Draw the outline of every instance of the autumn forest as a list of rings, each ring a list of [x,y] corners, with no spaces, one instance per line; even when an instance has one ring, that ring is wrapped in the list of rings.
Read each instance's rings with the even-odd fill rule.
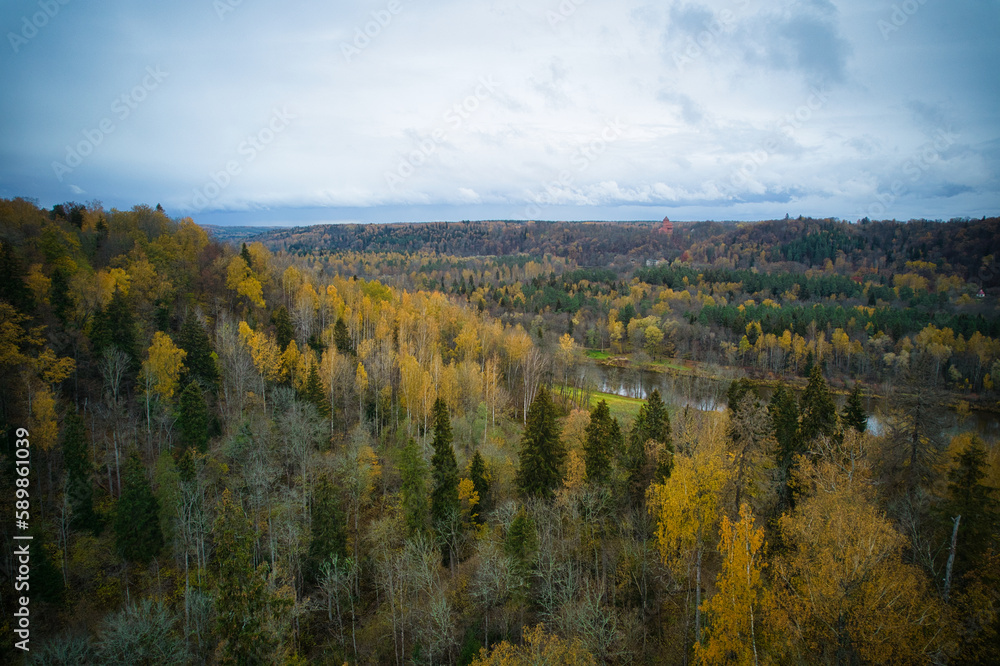
[[[98,202],[43,207],[21,198],[0,200],[0,484],[8,517],[2,529],[0,662],[34,664],[968,664],[1000,662],[1000,305],[1000,219],[895,222],[795,218],[757,222],[471,222],[228,230],[203,227],[155,206],[107,210]],[[20,544],[30,542],[30,588],[17,588]],[[18,615],[30,608],[30,652],[18,648]]]

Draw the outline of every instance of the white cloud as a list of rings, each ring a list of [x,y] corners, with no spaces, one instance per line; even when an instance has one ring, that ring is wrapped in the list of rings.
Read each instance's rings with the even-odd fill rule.
[[[170,75],[71,174],[79,193],[118,204],[161,201],[173,211],[189,210],[197,192],[234,161],[240,169],[209,203],[209,208],[244,210],[311,206],[349,209],[352,220],[356,210],[424,206],[428,216],[462,205],[462,217],[498,217],[541,200],[554,214],[590,208],[604,216],[634,217],[642,205],[657,219],[662,207],[707,217],[774,215],[794,203],[820,215],[844,215],[864,209],[907,171],[907,160],[943,129],[961,135],[886,211],[894,217],[995,213],[998,203],[998,75],[985,64],[998,60],[1000,48],[987,27],[996,22],[996,6],[960,0],[946,8],[927,2],[884,40],[878,22],[892,19],[891,7],[844,0],[669,2],[516,3],[512,1],[420,3],[401,0],[388,21],[389,0],[349,5],[303,2],[288,6],[242,3],[220,20],[208,3],[191,0],[167,7],[137,7],[121,0],[96,7],[71,4],[26,48],[0,62],[9,93],[0,104],[5,129],[0,144],[0,194],[36,196],[47,205],[63,200],[66,187],[54,177],[51,164],[109,114],[111,102],[140,82],[146,66],[162,66]],[[297,118],[250,157],[245,142],[265,131],[274,108],[290,109]],[[616,120],[627,128],[596,153],[602,132]],[[20,21],[15,6],[2,10],[6,25]]]

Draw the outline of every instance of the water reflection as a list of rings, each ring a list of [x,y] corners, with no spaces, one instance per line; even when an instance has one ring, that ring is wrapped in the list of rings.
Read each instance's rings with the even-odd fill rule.
[[[724,411],[727,405],[726,392],[736,373],[722,369],[715,370],[720,379],[673,375],[635,369],[592,365],[586,371],[588,385],[597,387],[600,392],[614,394],[632,398],[645,399],[654,388],[659,390],[664,401],[680,408],[688,407],[702,411]],[[1000,439],[1000,421],[996,414],[978,411],[963,419],[954,412],[945,408],[937,407],[945,427],[944,434],[951,435],[967,431],[974,431],[989,439]],[[884,399],[868,396],[865,400],[865,409],[869,413],[868,424],[869,431],[877,435],[884,433],[886,425],[880,414],[885,406]],[[763,400],[768,401],[773,393],[773,388],[762,386],[757,388]],[[838,410],[842,409],[846,399],[845,395],[834,395]],[[800,397],[801,390],[795,389],[796,396]]]

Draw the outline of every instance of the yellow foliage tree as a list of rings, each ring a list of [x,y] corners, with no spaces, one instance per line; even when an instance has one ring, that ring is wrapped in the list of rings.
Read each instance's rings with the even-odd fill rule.
[[[696,643],[701,641],[701,581],[703,557],[710,541],[714,541],[715,530],[718,523],[721,491],[727,481],[727,471],[719,452],[700,449],[693,456],[681,455],[675,456],[675,468],[664,484],[652,484],[648,491],[648,507],[656,523],[656,544],[663,561],[677,577],[690,578],[693,568],[695,587],[695,627]]]
[[[816,493],[800,502],[794,513],[783,516],[779,522],[786,553],[774,562],[777,606],[775,634],[787,636],[796,659],[820,663],[863,661],[869,663],[928,663],[940,658],[949,632],[946,610],[929,589],[925,575],[916,566],[903,561],[902,552],[908,543],[876,506],[864,459],[859,457],[848,466],[835,461],[804,462],[800,475],[800,487],[816,487]]]
[[[567,641],[553,634],[547,634],[542,623],[533,628],[523,628],[524,644],[517,646],[505,641],[498,644],[488,654],[485,648],[481,649],[480,654],[471,662],[472,666],[596,666],[597,662],[591,654],[587,652],[582,642],[578,639]]]
[[[258,307],[265,307],[261,282],[256,278],[244,259],[239,255],[235,255],[230,262],[227,271],[226,287],[235,291],[238,295],[247,297],[249,301]]]
[[[147,382],[148,388],[160,396],[162,400],[169,401],[173,396],[178,386],[180,377],[184,366],[183,362],[187,355],[186,351],[176,346],[168,334],[157,331],[148,350],[147,360],[143,364],[143,375]]]
[[[261,380],[262,397],[266,407],[266,382],[279,382],[284,379],[286,370],[282,362],[282,356],[276,341],[264,333],[253,331],[245,321],[241,321],[239,325],[240,338],[250,351],[252,360]]]
[[[702,662],[708,664],[748,664],[772,663],[770,656],[759,647],[765,615],[770,605],[770,597],[762,582],[764,539],[763,528],[755,528],[752,510],[747,503],[740,507],[739,521],[734,523],[723,515],[720,533],[719,552],[723,559],[722,568],[717,580],[717,593],[702,605],[708,620],[705,643],[695,645],[695,655]]]

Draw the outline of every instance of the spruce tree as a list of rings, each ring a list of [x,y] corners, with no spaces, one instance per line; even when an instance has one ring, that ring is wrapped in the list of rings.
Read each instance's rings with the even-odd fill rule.
[[[431,463],[432,468],[431,517],[434,526],[437,531],[459,511],[458,485],[459,481],[458,471],[453,449],[453,438],[447,406],[439,397],[433,405],[434,421],[433,453]]]
[[[336,486],[325,476],[320,478],[314,489],[311,517],[310,541],[306,564],[306,577],[311,582],[315,581],[321,565],[335,555],[341,558],[346,558],[348,554],[347,549],[346,517],[339,500]]]
[[[349,332],[345,323],[339,316],[334,326],[334,342],[338,352],[346,354],[352,354],[354,353]]]
[[[820,435],[831,437],[836,433],[837,421],[837,415],[836,408],[819,364],[814,364],[810,372],[808,383],[801,400],[801,422],[800,431],[803,442],[807,444]]]
[[[133,451],[129,456],[126,463],[122,491],[116,506],[114,526],[116,546],[119,554],[128,561],[145,565],[161,551],[163,540],[159,519],[159,504],[153,493],[143,465],[137,453]]]
[[[180,396],[177,421],[180,443],[185,449],[191,448],[203,453],[207,450],[208,432],[209,423],[207,406],[201,389],[197,382],[192,381],[185,388]]]
[[[504,551],[514,562],[516,572],[523,576],[527,575],[533,563],[538,546],[538,540],[535,523],[527,513],[524,507],[520,507],[509,527],[504,542]]]
[[[294,330],[288,310],[283,305],[275,309],[271,317],[271,322],[275,327],[275,332],[276,342],[283,352],[294,338]]]
[[[64,461],[66,472],[66,490],[71,510],[71,524],[73,528],[89,530],[95,533],[100,529],[99,521],[93,507],[92,463],[90,459],[87,435],[83,421],[76,412],[71,411],[66,415],[63,447]]]
[[[35,306],[32,292],[25,283],[23,277],[26,273],[23,263],[15,251],[14,247],[7,239],[0,240],[0,299],[5,300],[23,313],[27,314],[32,312]]]
[[[601,400],[591,412],[590,421],[585,431],[586,435],[584,446],[584,459],[586,467],[587,480],[597,484],[602,484],[607,480],[610,473],[610,468],[612,437],[612,421],[606,400]]]
[[[215,387],[219,380],[218,368],[208,335],[199,321],[193,314],[189,314],[183,324],[177,339],[177,345],[188,354],[184,359],[185,371],[185,376],[182,380],[185,384],[196,379],[211,387]]]
[[[953,580],[960,580],[963,575],[978,564],[988,561],[986,555],[1000,518],[997,499],[993,496],[995,489],[983,483],[987,468],[987,450],[978,436],[974,436],[968,446],[954,457],[955,465],[948,473],[948,497],[941,510],[945,519],[949,534],[955,517],[960,515]]]
[[[644,496],[646,488],[654,478],[667,479],[673,469],[673,454],[672,431],[668,413],[658,390],[654,389],[648,396],[646,402],[641,406],[629,435],[623,462],[629,478],[629,488],[633,501],[639,501]],[[656,459],[651,461],[646,459],[646,443],[651,440],[662,445]]]
[[[326,398],[325,390],[319,376],[316,364],[314,362],[310,367],[306,383],[301,392],[300,396],[303,401],[314,406],[321,417],[325,418],[330,418],[331,414],[331,404]]]
[[[258,570],[253,567],[254,528],[239,502],[232,498],[228,488],[222,494],[213,528],[215,545],[214,556],[217,571],[215,603],[217,630],[222,642],[220,646],[222,664],[269,664],[276,647],[266,624],[270,597],[262,569],[267,566],[262,564]]]
[[[848,398],[841,416],[845,429],[848,427],[854,428],[858,433],[864,433],[867,428],[867,415],[863,408],[860,384],[856,383],[853,388]]]
[[[428,480],[428,469],[422,453],[415,441],[411,438],[401,452],[399,467],[401,479],[401,501],[405,522],[410,536],[427,533],[427,529],[429,512],[427,484]]]
[[[546,388],[542,387],[529,407],[526,424],[522,439],[517,476],[517,485],[525,495],[546,498],[553,497],[555,488],[562,482],[563,472],[562,467],[566,452],[560,440],[560,432],[556,418],[555,407]]]
[[[768,411],[774,436],[777,443],[776,458],[780,487],[779,492],[783,503],[790,508],[795,504],[790,482],[795,455],[804,452],[803,441],[800,434],[799,423],[799,409],[793,394],[780,385],[773,394],[768,404]]]
[[[478,449],[474,454],[469,467],[469,477],[479,498],[479,510],[477,514],[477,522],[483,523],[485,512],[490,508],[489,496],[490,484],[488,479],[484,460]]]
[[[137,348],[134,318],[128,304],[120,290],[116,290],[113,295],[107,307],[94,315],[90,334],[94,356],[99,357],[110,347],[116,348],[126,355],[129,360],[130,370],[136,372],[140,365]]]

